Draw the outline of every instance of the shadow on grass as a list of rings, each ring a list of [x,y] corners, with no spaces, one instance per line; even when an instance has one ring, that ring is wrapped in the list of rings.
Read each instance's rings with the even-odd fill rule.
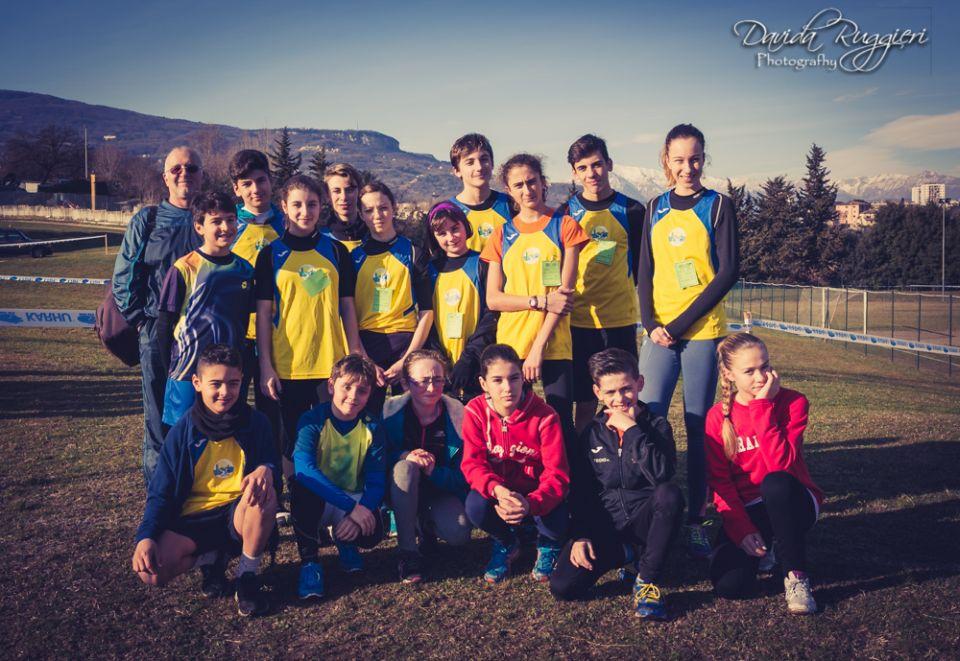
[[[20,380],[3,379],[0,391],[0,419],[39,418],[61,417],[94,418],[125,416],[142,412],[142,393],[139,378],[95,378],[75,379],[50,375],[43,375],[42,379]]]

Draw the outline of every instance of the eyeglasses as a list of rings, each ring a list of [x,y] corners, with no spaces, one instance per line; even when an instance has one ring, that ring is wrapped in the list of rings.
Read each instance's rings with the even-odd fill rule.
[[[180,175],[184,168],[188,174],[195,174],[200,170],[200,166],[190,163],[185,165],[177,164],[171,167],[168,171],[171,175],[176,176]]]
[[[415,385],[420,388],[425,389],[432,385],[438,387],[442,387],[446,381],[445,377],[430,377],[422,380],[418,380],[410,379],[409,382],[411,385]]]

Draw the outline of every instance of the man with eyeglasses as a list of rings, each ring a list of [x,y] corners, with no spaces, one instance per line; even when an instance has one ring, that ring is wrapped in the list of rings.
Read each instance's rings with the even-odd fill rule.
[[[200,236],[193,230],[190,206],[202,185],[202,165],[199,155],[188,147],[180,146],[170,151],[164,162],[163,179],[169,194],[158,206],[144,206],[130,220],[114,267],[112,289],[118,308],[128,323],[138,328],[144,411],[143,476],[148,484],[156,464],[164,435],[161,418],[166,378],[154,332],[157,315],[157,305],[163,280],[168,270],[177,259],[200,246]]]

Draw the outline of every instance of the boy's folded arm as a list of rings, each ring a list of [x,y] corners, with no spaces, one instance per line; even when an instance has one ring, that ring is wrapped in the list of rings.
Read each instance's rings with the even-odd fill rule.
[[[318,467],[316,461],[316,451],[321,429],[313,423],[300,426],[293,456],[294,470],[297,481],[325,501],[348,513],[354,509],[355,501],[339,487],[327,478]]]

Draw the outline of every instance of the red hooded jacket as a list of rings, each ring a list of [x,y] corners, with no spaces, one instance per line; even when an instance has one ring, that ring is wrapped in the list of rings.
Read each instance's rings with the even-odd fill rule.
[[[536,516],[547,515],[566,498],[569,485],[569,469],[565,452],[561,426],[557,413],[534,393],[528,392],[517,409],[507,418],[502,418],[482,395],[471,400],[465,408],[463,423],[463,454],[461,469],[470,487],[488,499],[493,499],[493,490],[498,484],[525,495],[530,505],[530,514]]]

